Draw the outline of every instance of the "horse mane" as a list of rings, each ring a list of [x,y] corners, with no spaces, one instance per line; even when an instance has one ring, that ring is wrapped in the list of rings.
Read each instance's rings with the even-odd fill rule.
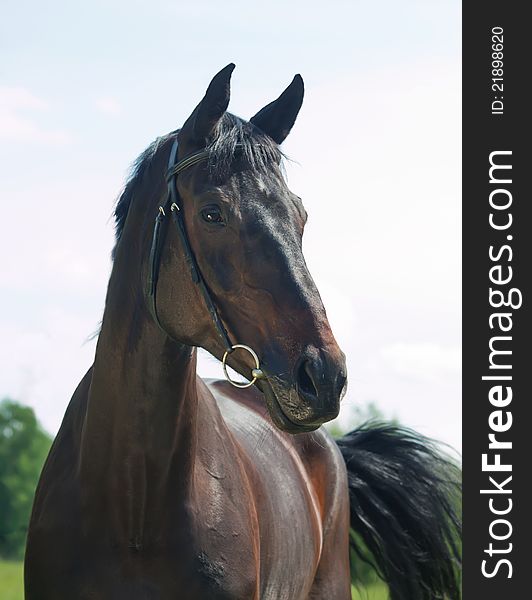
[[[214,138],[206,148],[209,152],[208,166],[211,179],[216,182],[220,182],[230,174],[235,151],[238,146],[242,155],[254,171],[265,173],[271,170],[273,165],[279,166],[284,156],[279,147],[272,139],[251,123],[232,114],[226,112],[218,123]],[[115,224],[115,236],[116,242],[113,257],[124,228],[127,216],[134,196],[136,192],[158,153],[158,150],[177,135],[180,130],[176,130],[166,135],[159,137],[147,147],[131,165],[128,178],[115,206],[114,212]]]
[[[115,247],[113,250],[113,259],[117,245],[121,237],[132,200],[136,191],[145,175],[152,163],[159,147],[176,134],[177,130],[164,136],[159,137],[150,144],[137,158],[130,167],[129,174],[123,189],[119,196],[114,209],[115,227]]]

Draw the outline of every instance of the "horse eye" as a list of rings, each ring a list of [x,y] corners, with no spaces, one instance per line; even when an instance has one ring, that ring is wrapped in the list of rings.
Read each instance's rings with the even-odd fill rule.
[[[220,209],[216,206],[210,206],[201,210],[201,215],[203,220],[208,223],[223,223],[223,218]]]

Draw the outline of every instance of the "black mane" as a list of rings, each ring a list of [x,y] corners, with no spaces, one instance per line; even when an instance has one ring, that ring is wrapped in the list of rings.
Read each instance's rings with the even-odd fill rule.
[[[127,216],[135,190],[138,188],[145,174],[152,163],[159,147],[176,134],[178,132],[172,132],[165,136],[159,137],[146,148],[131,165],[129,175],[123,190],[119,197],[114,210],[115,226],[115,237],[117,244],[122,234]]]
[[[208,164],[211,178],[216,181],[222,180],[230,173],[233,158],[238,144],[241,154],[254,170],[261,172],[271,171],[272,167],[280,165],[283,155],[277,144],[269,137],[251,123],[240,118],[230,113],[225,113],[220,121],[214,138],[207,148],[210,152]],[[179,129],[164,136],[158,138],[147,147],[131,166],[130,174],[114,210],[116,243],[120,240],[133,196],[153,162],[158,150],[177,135]]]

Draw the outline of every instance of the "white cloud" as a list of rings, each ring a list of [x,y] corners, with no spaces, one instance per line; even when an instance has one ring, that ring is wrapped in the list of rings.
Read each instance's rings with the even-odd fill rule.
[[[70,140],[70,135],[64,130],[43,127],[35,118],[20,113],[48,110],[48,106],[43,100],[34,95],[28,90],[22,87],[6,86],[0,86],[0,139],[11,141],[29,143],[40,143],[56,145],[67,144]]]
[[[47,430],[53,433],[58,429],[69,401],[79,381],[92,363],[94,353],[95,341],[87,341],[88,334],[95,328],[95,322],[75,308],[69,311],[58,307],[39,311],[39,326],[23,326],[19,323],[11,324],[4,321],[2,325],[3,339],[9,343],[0,344],[0,360],[3,365],[9,365],[2,373],[0,398],[8,396],[33,406],[39,419]]]
[[[111,116],[119,116],[122,112],[122,107],[118,100],[110,96],[105,96],[98,98],[95,102],[96,108],[102,113]]]
[[[21,87],[11,86],[0,86],[0,106],[16,110],[21,109],[41,110],[47,108],[46,102],[32,94],[29,90]]]
[[[380,353],[385,365],[391,368],[392,372],[402,376],[422,381],[439,381],[448,376],[455,378],[459,377],[461,366],[461,350],[459,346],[451,346],[447,347],[434,343],[409,343],[399,342],[385,346],[381,349]]]

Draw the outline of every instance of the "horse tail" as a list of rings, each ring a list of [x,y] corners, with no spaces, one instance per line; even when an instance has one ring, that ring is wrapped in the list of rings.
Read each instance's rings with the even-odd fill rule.
[[[389,424],[369,422],[336,441],[347,465],[350,502],[351,533],[350,537],[352,578],[354,574],[353,564],[359,558],[371,563],[379,575],[389,586],[391,600],[430,600],[446,598],[456,600],[460,599],[461,472],[458,464],[441,452],[434,441],[406,428]],[[364,545],[372,555],[368,557]]]

